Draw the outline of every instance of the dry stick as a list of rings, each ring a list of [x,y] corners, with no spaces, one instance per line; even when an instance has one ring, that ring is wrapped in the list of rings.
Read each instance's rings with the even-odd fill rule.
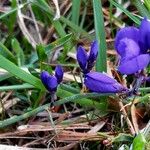
[[[37,42],[42,43],[43,43],[42,39],[38,25],[36,19],[32,10],[31,4],[29,4],[29,8],[31,13],[31,17],[32,16],[35,27],[38,37],[39,41]]]
[[[59,7],[58,0],[52,0],[56,8],[56,12],[55,15],[54,20],[56,20],[60,18],[60,11]]]
[[[123,115],[126,120],[128,127],[132,135],[135,135],[135,131],[133,126],[130,120],[129,119],[123,104],[121,100],[119,100],[119,106],[121,111]]]
[[[37,44],[34,39],[30,34],[27,29],[25,24],[24,21],[21,11],[21,9],[18,9],[17,16],[18,14],[17,21],[19,26],[23,34],[31,45],[35,48],[36,48],[36,44]],[[18,0],[17,0],[18,6],[19,4]]]
[[[140,133],[139,132],[139,128],[137,122],[136,109],[135,105],[133,103],[131,106],[131,115],[132,121],[136,134]]]

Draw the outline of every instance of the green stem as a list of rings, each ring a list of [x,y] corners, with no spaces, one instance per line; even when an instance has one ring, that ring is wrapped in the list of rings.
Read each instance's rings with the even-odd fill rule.
[[[4,91],[15,90],[30,89],[36,88],[34,86],[26,83],[25,84],[19,85],[3,86],[0,86],[0,91]]]
[[[104,96],[116,95],[112,93],[99,94],[101,93],[84,93],[82,94],[76,94],[72,96],[68,97],[65,98],[55,102],[55,104],[54,102],[55,106],[70,102],[75,102],[73,101],[79,100],[83,98],[92,98],[96,97],[94,98],[99,97],[104,97],[102,96],[106,97]]]

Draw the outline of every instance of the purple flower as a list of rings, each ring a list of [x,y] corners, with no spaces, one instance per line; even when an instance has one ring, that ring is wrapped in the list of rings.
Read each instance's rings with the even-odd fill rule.
[[[47,90],[52,93],[55,92],[56,92],[57,88],[59,84],[62,80],[63,76],[63,71],[62,67],[58,65],[55,70],[55,77],[54,75],[50,75],[47,71],[42,71],[42,72],[40,76],[42,82]]]
[[[57,79],[55,76],[51,75],[46,71],[43,71],[40,76],[42,81],[42,82],[46,88],[49,92],[55,92],[57,89],[58,84]]]
[[[86,74],[84,79],[84,83],[89,90],[93,92],[104,93],[117,93],[128,90],[125,88],[114,79],[110,77],[106,74],[97,72],[91,72]]]
[[[57,79],[58,84],[60,84],[62,82],[63,76],[63,70],[61,66],[59,65],[57,65],[55,69],[55,76]]]
[[[77,50],[77,60],[81,69],[84,70],[86,70],[87,64],[88,56],[85,50],[82,46],[79,46]]]
[[[83,72],[85,74],[89,72],[91,72],[89,71],[93,68],[95,60],[96,60],[98,53],[98,43],[97,41],[93,41],[93,43],[91,43],[91,49],[89,55],[87,53],[85,49],[81,46],[79,46],[77,50],[77,54],[76,58],[77,56],[77,60],[79,64],[79,65]]]
[[[144,19],[143,19],[139,28],[133,27],[127,27],[123,28],[117,33],[115,41],[115,47],[117,51],[120,56],[120,63],[118,69],[122,74],[133,74],[139,71],[145,69],[143,68],[147,67],[150,61],[149,48],[150,50],[150,23],[146,18]]]

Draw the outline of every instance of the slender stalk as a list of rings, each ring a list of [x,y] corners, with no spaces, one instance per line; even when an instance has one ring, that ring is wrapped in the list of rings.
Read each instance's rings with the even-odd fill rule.
[[[83,98],[93,98],[96,97],[94,98],[99,97],[103,97],[115,95],[116,94],[111,93],[107,93],[101,94],[103,93],[99,94],[101,93],[85,93],[81,94],[76,94],[72,96],[70,96],[55,102],[55,106],[63,104],[70,102],[73,102],[79,100]]]
[[[137,121],[136,110],[136,108],[134,104],[132,104],[131,107],[131,115],[132,121],[136,134],[140,133],[139,132],[139,129]]]
[[[120,108],[120,109],[123,115],[126,120],[128,127],[132,135],[135,135],[135,131],[133,126],[130,120],[131,119],[129,119],[123,104],[121,100],[119,100],[119,103],[118,101]]]
[[[4,86],[0,86],[0,91],[4,91],[15,90],[30,89],[36,88],[32,85],[28,84],[24,84],[20,85],[16,85]]]

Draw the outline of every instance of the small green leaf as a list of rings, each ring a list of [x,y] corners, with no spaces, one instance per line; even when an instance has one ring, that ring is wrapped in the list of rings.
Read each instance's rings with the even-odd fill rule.
[[[44,45],[40,44],[39,45],[38,44],[36,48],[38,56],[40,62],[45,62],[47,60],[47,56],[45,52],[45,49]]]
[[[42,63],[43,62],[47,62],[48,58],[47,60],[47,56],[45,52],[45,48],[44,45],[40,44],[38,45],[37,45],[36,49],[37,51],[38,59],[40,63],[40,68],[42,71],[44,67]]]
[[[150,12],[150,0],[144,0],[144,4],[147,8]]]
[[[9,19],[10,21],[10,31],[12,32],[14,28],[16,22],[17,16],[17,12],[15,12],[11,14]],[[17,1],[16,0],[12,0],[11,3],[12,10],[13,9],[17,7]]]
[[[129,134],[120,133],[117,137],[114,138],[113,142],[132,142],[133,140],[133,136],[132,136]]]
[[[8,48],[4,46],[6,45],[3,45],[0,41],[0,55],[2,55],[8,59],[9,60],[13,62],[14,63],[16,63],[16,59],[14,55],[7,49]]]
[[[145,137],[144,138],[143,134],[139,133],[135,138],[133,141],[133,150],[145,150],[145,146],[146,142]]]
[[[12,42],[11,42],[13,50],[14,50],[17,56],[18,66],[23,66],[25,62],[25,58],[24,53],[21,47],[20,46],[20,45],[17,39],[12,39]]]

